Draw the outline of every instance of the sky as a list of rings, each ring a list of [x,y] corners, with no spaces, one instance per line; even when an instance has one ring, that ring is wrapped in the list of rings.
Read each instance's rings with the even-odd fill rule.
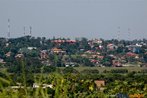
[[[117,39],[138,39],[147,38],[147,0],[0,0],[0,37],[7,37],[8,27],[8,19],[10,19],[10,29],[11,37],[15,38],[18,37],[24,36],[24,26],[25,28],[25,33],[29,35],[29,28],[31,25],[32,29],[32,36],[39,37],[45,37],[49,38],[58,37],[64,38],[62,37],[73,39],[79,37],[85,37],[91,39],[95,38],[112,39],[112,38]]]

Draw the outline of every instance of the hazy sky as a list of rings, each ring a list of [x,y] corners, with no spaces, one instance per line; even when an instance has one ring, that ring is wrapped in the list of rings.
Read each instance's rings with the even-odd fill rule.
[[[58,37],[68,37],[73,38],[78,37],[97,38],[112,39],[110,38],[129,39],[136,39],[147,38],[147,0],[0,0],[0,37],[5,37],[7,36],[8,18],[10,19],[10,25],[11,37],[18,37],[23,36],[24,29],[23,31],[24,25],[26,28],[26,32],[29,32],[29,26],[32,26],[32,32],[33,36],[44,36],[48,38],[52,38],[53,36]],[[128,28],[130,29],[130,33],[128,33]]]

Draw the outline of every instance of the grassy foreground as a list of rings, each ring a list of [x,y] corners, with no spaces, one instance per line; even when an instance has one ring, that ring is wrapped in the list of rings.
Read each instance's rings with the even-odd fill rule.
[[[12,77],[10,73],[9,73],[4,70],[0,74],[0,98],[115,98],[115,94],[121,93],[134,96],[134,94],[140,94],[144,97],[141,98],[146,98],[147,96],[147,75],[134,75],[133,71],[137,71],[136,72],[140,71],[145,68],[135,67],[116,67],[118,68],[110,67],[73,67],[79,72],[77,73],[71,69],[65,68],[60,68],[58,69],[62,69],[63,73],[58,70],[56,72],[48,73],[44,74],[42,70],[41,73],[35,74],[33,74],[33,78],[31,82],[26,80],[31,76],[27,76],[27,74],[24,69],[25,69],[25,65],[24,67],[22,63],[22,71],[18,80],[16,80]],[[101,73],[105,70],[110,71],[114,69],[126,69],[129,71],[126,75],[118,74],[112,74],[114,73],[104,75]],[[103,79],[107,82],[104,88],[104,91],[101,91],[101,89],[97,87],[95,83],[95,79]],[[82,74],[81,72],[87,69],[92,69],[90,70],[96,69],[102,74]],[[33,87],[32,83],[36,83],[39,87]],[[51,87],[45,87],[42,85],[47,84],[51,85]],[[12,87],[16,86],[19,88],[14,88]],[[64,69],[68,69],[68,71],[66,70]],[[140,97],[136,97],[134,98],[138,98]]]

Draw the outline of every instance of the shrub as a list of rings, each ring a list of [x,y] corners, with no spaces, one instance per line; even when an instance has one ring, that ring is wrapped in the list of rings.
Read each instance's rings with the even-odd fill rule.
[[[99,70],[95,69],[86,69],[84,70],[80,73],[87,74],[98,74],[99,72]]]
[[[141,73],[147,73],[147,69],[143,69],[142,68]]]
[[[48,73],[55,72],[56,71],[56,67],[54,66],[45,66],[43,71],[44,73]]]
[[[63,69],[63,73],[78,73],[78,71],[72,67],[67,67]]]
[[[112,68],[111,73],[128,73],[128,70],[126,69],[113,69]]]

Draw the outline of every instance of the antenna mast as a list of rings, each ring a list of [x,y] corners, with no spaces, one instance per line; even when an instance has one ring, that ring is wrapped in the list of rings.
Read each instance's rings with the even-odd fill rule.
[[[26,29],[24,25],[24,27],[24,35],[25,37],[25,33]]]
[[[32,36],[32,27],[30,25],[30,36]]]
[[[118,26],[117,29],[118,29],[117,34],[117,39],[119,42],[120,38],[120,26]]]
[[[128,40],[131,40],[131,30],[132,29],[128,28]]]
[[[9,39],[10,37],[10,19],[8,19],[8,35],[7,35]]]

